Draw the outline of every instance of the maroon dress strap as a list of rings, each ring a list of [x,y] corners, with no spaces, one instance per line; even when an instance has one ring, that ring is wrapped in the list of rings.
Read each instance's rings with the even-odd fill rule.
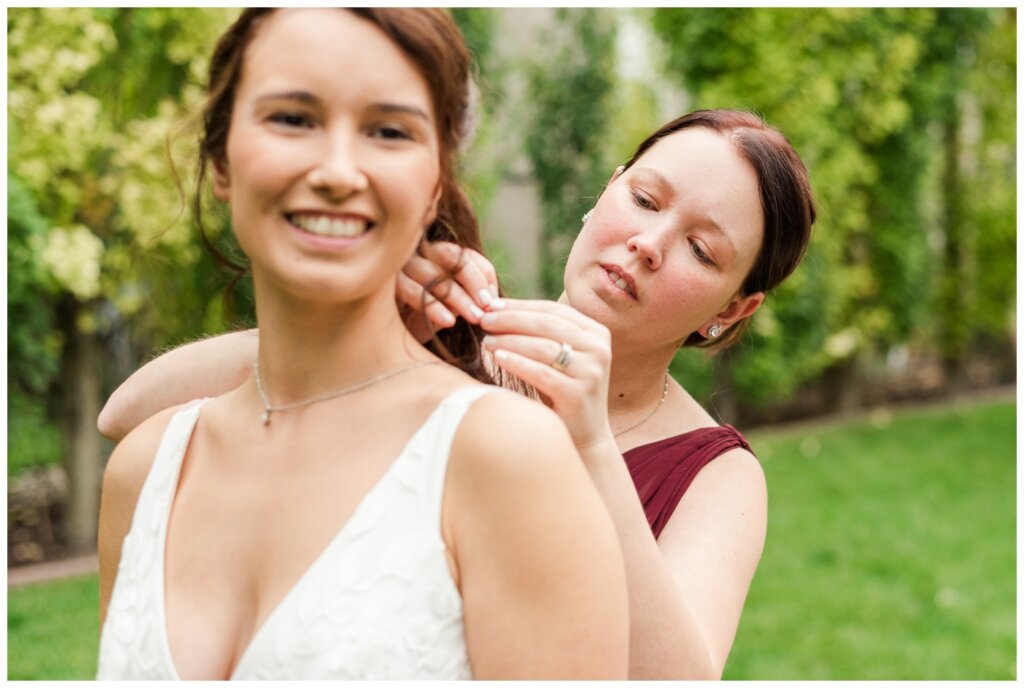
[[[715,458],[732,449],[741,448],[752,452],[750,445],[734,427],[727,424],[717,427],[698,428],[689,432],[630,449],[623,455],[655,538],[659,537],[683,495],[701,469]]]

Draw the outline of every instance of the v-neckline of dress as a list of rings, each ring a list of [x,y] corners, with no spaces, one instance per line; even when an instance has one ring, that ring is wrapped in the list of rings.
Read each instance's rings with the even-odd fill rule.
[[[292,584],[252,635],[226,680],[238,680],[239,671],[244,667],[258,642],[289,602],[303,586],[320,563],[353,527],[371,500],[391,478],[397,465],[408,455],[410,449],[450,399],[471,386],[457,390],[445,396],[405,443],[402,449],[390,463],[385,471],[362,497],[349,517],[307,567]],[[183,681],[171,652],[166,611],[166,548],[170,514],[176,497],[181,467],[197,422],[200,410],[207,399],[192,410],[196,415],[190,432],[189,441],[183,443],[173,478],[173,487],[161,517],[161,526],[159,537],[157,572],[158,627],[165,660],[173,680]]]

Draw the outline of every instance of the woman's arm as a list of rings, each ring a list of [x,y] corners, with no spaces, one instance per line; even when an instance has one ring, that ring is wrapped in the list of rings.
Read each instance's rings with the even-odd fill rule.
[[[630,594],[630,679],[720,679],[734,639],[746,596],[763,549],[767,515],[766,490],[761,466],[749,452],[737,449],[715,459],[698,473],[656,542],[653,536],[627,467],[613,442],[603,447],[593,446],[583,459],[615,522],[626,563]]]
[[[507,352],[494,358],[504,369],[539,389],[566,424],[588,471],[614,521],[625,559],[630,601],[630,678],[647,679],[688,678],[704,679],[720,677],[731,646],[750,582],[762,552],[766,521],[766,492],[761,467],[750,453],[736,450],[716,459],[699,473],[657,541],[653,536],[626,465],[614,441],[607,421],[607,378],[611,357],[607,329],[567,306],[548,302],[506,300],[504,308],[483,318],[483,328],[493,334],[483,343],[488,350]],[[550,366],[563,341],[575,347],[571,365],[564,373]]]
[[[628,671],[628,605],[622,556],[611,520],[578,457],[562,422],[544,406],[509,393],[492,393],[474,403],[461,425],[452,448],[444,508],[445,538],[456,561],[458,584],[463,598],[466,640],[475,679],[625,679]]]
[[[100,434],[117,443],[143,421],[164,409],[201,397],[217,396],[238,387],[249,374],[256,359],[258,343],[257,329],[226,334],[190,343],[172,350],[151,361],[134,373],[116,389],[107,401],[98,417],[97,424]]]

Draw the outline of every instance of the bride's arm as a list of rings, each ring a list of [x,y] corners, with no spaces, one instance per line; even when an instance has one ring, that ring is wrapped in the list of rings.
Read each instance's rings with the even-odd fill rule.
[[[97,424],[100,434],[117,443],[143,421],[164,409],[201,397],[216,396],[235,388],[243,382],[255,362],[258,342],[257,329],[226,334],[194,342],[174,349],[154,359],[135,372],[117,388],[107,401],[98,418]]]

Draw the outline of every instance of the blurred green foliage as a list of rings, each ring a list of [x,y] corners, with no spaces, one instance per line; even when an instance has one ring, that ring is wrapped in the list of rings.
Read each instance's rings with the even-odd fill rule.
[[[1009,341],[1013,327],[1015,219],[1014,127],[1015,115],[1015,9],[820,8],[816,9],[656,9],[653,25],[667,49],[667,71],[693,94],[695,107],[730,107],[755,111],[786,133],[808,165],[820,212],[806,263],[769,300],[754,320],[753,346],[739,348],[730,366],[731,381],[744,401],[778,401],[827,369],[885,355],[895,344],[938,349],[951,373],[958,374],[971,347],[987,340]]]

